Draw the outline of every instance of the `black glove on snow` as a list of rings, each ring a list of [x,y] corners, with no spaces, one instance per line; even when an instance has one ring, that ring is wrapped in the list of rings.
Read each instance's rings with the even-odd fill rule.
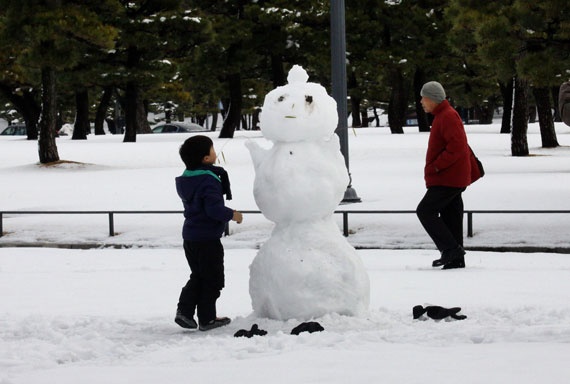
[[[244,329],[241,329],[237,331],[234,335],[234,337],[245,337],[250,338],[256,335],[263,336],[267,334],[267,331],[260,329],[259,329],[257,324],[253,324],[250,330],[248,331]]]
[[[414,319],[419,319],[423,314],[427,314],[428,317],[435,320],[441,320],[450,317],[456,320],[463,320],[468,317],[464,315],[457,315],[461,311],[461,307],[446,308],[439,306],[429,306],[425,307],[418,305],[413,308],[413,315]]]
[[[294,335],[298,335],[302,332],[307,332],[311,333],[316,332],[320,332],[324,330],[324,328],[317,322],[304,322],[306,323],[302,323],[294,328],[290,333]]]

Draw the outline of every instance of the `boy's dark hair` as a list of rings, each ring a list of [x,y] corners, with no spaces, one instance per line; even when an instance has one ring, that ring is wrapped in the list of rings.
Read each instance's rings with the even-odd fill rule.
[[[179,152],[180,156],[186,167],[186,169],[193,169],[197,168],[202,165],[203,158],[211,153],[210,152],[213,145],[212,141],[209,137],[201,135],[197,135],[189,138],[181,145]]]

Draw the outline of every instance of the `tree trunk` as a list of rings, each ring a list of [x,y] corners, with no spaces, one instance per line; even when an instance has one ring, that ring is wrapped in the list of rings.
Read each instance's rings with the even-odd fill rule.
[[[212,124],[210,130],[213,131],[211,132],[216,131],[217,125],[218,116],[218,112],[214,112],[212,115]]]
[[[560,113],[560,109],[558,103],[559,92],[560,86],[555,86],[550,88],[551,96],[554,101],[553,106],[554,104],[554,112],[555,110],[554,117],[554,121],[556,122],[560,122],[562,121]]]
[[[528,107],[528,119],[530,123],[534,123],[536,122],[537,114],[537,110],[535,105],[532,105]],[[528,94],[528,91],[527,92]]]
[[[369,123],[368,112],[366,108],[363,108],[360,112],[362,124],[362,127],[369,127]]]
[[[361,98],[358,94],[358,83],[355,72],[352,69],[348,75],[347,87],[350,98],[350,104],[352,120],[352,127],[361,127],[362,123],[360,114],[360,110]]]
[[[172,115],[173,113],[172,108],[172,104],[169,102],[167,102],[164,107],[165,119],[165,123],[171,123],[172,121]]]
[[[104,88],[103,93],[101,99],[97,108],[94,126],[95,126],[95,135],[105,135],[104,126],[105,119],[107,112],[112,96],[113,90],[113,86],[108,86]]]
[[[489,101],[488,103],[484,105],[479,107],[480,111],[479,124],[492,124],[495,107],[495,103],[493,99],[489,97]]]
[[[221,100],[222,108],[220,111],[221,117],[222,115],[222,125],[225,120],[228,114],[228,111],[230,107],[230,98],[228,97],[223,97]]]
[[[115,122],[115,120],[110,118],[106,118],[105,120],[107,124],[109,132],[112,134],[117,134],[117,128]]]
[[[36,100],[36,91],[26,91],[21,95],[17,94],[14,89],[4,84],[0,84],[0,91],[10,102],[14,107],[22,116],[26,125],[27,135],[28,140],[38,140],[38,124],[41,113],[41,107]]]
[[[233,138],[235,130],[238,128],[241,118],[242,101],[241,84],[241,78],[240,74],[233,74],[229,76],[228,81],[230,98],[229,103],[229,110],[227,110],[227,114],[220,132],[219,138]]]
[[[38,104],[36,100],[35,92],[25,92],[23,96],[23,106],[22,115],[26,123],[27,133],[27,140],[37,140],[39,127],[38,126],[41,114],[41,108]]]
[[[374,105],[373,109],[374,119],[376,123],[376,127],[380,127],[380,121],[379,116],[377,110],[377,109]]]
[[[362,127],[363,125],[361,118],[360,105],[361,100],[360,97],[351,96],[350,100],[351,104],[352,122],[352,127]]]
[[[90,129],[89,116],[89,100],[88,93],[87,89],[82,89],[75,92],[76,106],[76,116],[72,138],[72,140],[87,140],[87,133]]]
[[[404,133],[403,128],[407,107],[408,94],[407,93],[403,76],[399,70],[394,70],[392,78],[393,79],[388,109],[388,118],[390,129],[393,134],[399,134]]]
[[[125,117],[124,113],[126,100],[125,102],[125,96],[121,96],[120,91],[119,93],[116,89],[115,96],[113,115],[114,126],[115,128],[114,134],[123,134],[125,131]]]
[[[255,108],[253,114],[253,118],[251,130],[258,130],[260,129],[259,124],[260,121],[259,118],[261,110],[261,108]]]
[[[419,132],[430,132],[430,126],[428,116],[423,109],[421,102],[421,97],[420,93],[422,88],[426,81],[424,72],[421,69],[417,68],[414,74],[413,86],[414,92],[415,107],[417,119],[418,124]]]
[[[123,142],[136,142],[137,126],[137,110],[138,88],[134,81],[128,81],[126,86],[125,97],[125,106],[124,110],[125,114],[125,133]]]
[[[39,161],[43,164],[59,161],[59,157],[56,142],[56,104],[56,81],[55,70],[50,67],[43,67],[41,71],[42,85],[42,115],[40,123],[40,132],[38,144],[39,150]]]
[[[529,152],[527,139],[528,121],[528,85],[526,81],[516,77],[515,82],[515,89],[513,115],[513,126],[511,138],[511,148],[512,156],[528,156]]]
[[[533,88],[533,93],[537,107],[540,129],[543,148],[554,148],[559,146],[556,135],[552,113],[550,98],[550,91],[548,87],[537,88]]]
[[[513,98],[514,80],[512,77],[507,83],[499,82],[500,90],[503,100],[503,112],[501,128],[500,133],[505,134],[511,133],[511,122],[512,112]]]
[[[136,119],[137,133],[145,134],[152,133],[148,119],[148,112],[147,101],[142,99],[141,97],[137,97]],[[137,95],[140,95],[140,88],[137,92]]]
[[[286,84],[286,77],[281,57],[273,54],[271,56],[271,65],[273,84],[274,89],[275,87],[282,86]]]
[[[138,83],[135,79],[129,79],[126,84],[124,109],[125,113],[125,134],[123,142],[136,142],[136,133],[150,133],[151,131],[147,118],[147,114]],[[136,47],[130,46],[127,50],[127,68],[136,68],[139,66],[141,59],[141,54]]]

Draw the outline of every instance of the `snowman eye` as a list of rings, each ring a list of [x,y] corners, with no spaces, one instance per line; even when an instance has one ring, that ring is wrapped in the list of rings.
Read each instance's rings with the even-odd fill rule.
[[[279,102],[281,102],[285,100],[285,96],[280,96],[278,99]]]
[[[309,95],[305,96],[305,99],[307,103],[311,104],[313,101],[313,97]]]

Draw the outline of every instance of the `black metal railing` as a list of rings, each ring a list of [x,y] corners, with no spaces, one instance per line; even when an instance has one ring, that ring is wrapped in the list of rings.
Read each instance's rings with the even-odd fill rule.
[[[135,210],[113,211],[100,210],[94,211],[36,211],[0,211],[0,238],[3,234],[3,221],[4,215],[108,215],[108,222],[109,236],[115,236],[115,215],[161,214],[183,214],[183,211],[179,210],[167,211],[169,210],[158,210],[136,211]],[[467,237],[473,237],[473,215],[478,214],[570,214],[570,210],[464,210],[467,217]],[[333,213],[342,215],[342,228],[344,236],[349,237],[349,215],[358,215],[365,214],[369,215],[378,214],[415,214],[415,210],[338,210]],[[248,214],[261,214],[261,211],[255,210],[245,210],[241,213]],[[226,235],[229,235],[229,224],[226,228]]]

